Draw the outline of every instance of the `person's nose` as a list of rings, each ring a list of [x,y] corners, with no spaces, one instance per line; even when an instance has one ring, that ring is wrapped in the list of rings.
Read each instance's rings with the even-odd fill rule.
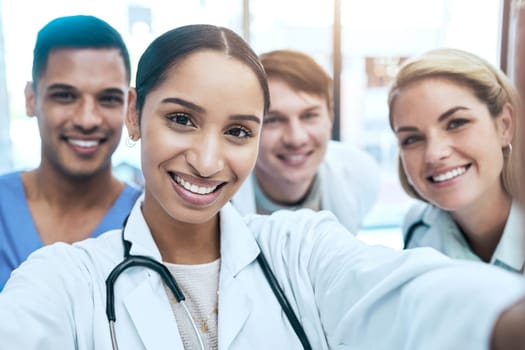
[[[438,134],[427,137],[425,153],[425,162],[428,164],[434,164],[439,162],[445,159],[450,156],[452,149],[451,140],[447,137],[441,134]]]
[[[204,178],[209,178],[223,170],[225,165],[222,146],[219,137],[208,134],[202,134],[201,137],[196,138],[194,143],[190,149],[186,153],[186,161],[196,173],[195,174]]]
[[[87,97],[82,99],[75,111],[73,121],[76,127],[86,132],[94,131],[101,125],[103,121],[103,117],[98,107],[95,99]]]
[[[296,148],[301,146],[308,142],[308,131],[306,127],[302,124],[300,120],[292,119],[287,124],[282,135],[282,141],[285,146],[292,148]]]

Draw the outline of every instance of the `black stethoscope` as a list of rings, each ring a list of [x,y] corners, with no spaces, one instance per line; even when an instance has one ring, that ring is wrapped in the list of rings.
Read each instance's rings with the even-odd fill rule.
[[[421,220],[418,220],[410,225],[408,229],[407,228],[407,233],[404,240],[404,244],[403,249],[408,249],[408,246],[414,235],[417,229],[422,226],[425,227],[429,228],[430,226]]]
[[[421,219],[411,224],[407,230],[407,232],[406,236],[404,240],[404,244],[403,249],[408,249],[408,246],[418,228],[422,226],[427,228],[427,230],[431,226],[424,222]],[[498,260],[495,261],[500,262],[499,266],[507,270],[515,273],[519,273],[523,274],[525,270],[525,263],[523,264],[521,269],[519,270],[512,267]]]
[[[203,341],[192,316],[187,307],[185,301],[185,297],[174,278],[165,265],[147,256],[135,255],[130,254],[130,251],[132,243],[124,239],[124,231],[127,222],[127,218],[125,219],[121,233],[124,251],[124,260],[117,265],[110,273],[106,280],[106,313],[109,323],[112,346],[113,350],[118,350],[114,324],[116,320],[114,298],[115,300],[114,289],[115,283],[119,276],[127,269],[131,267],[142,267],[150,269],[159,274],[163,281],[173,294],[177,301],[182,307],[190,322],[199,342],[200,348],[205,349]],[[304,349],[310,350],[312,349],[304,330],[287,299],[261,250],[257,257],[257,261],[261,268],[265,277],[291,325],[298,337]]]

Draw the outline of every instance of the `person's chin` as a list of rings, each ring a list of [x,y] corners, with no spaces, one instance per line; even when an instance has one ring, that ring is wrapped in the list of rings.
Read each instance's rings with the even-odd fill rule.
[[[475,202],[475,201],[468,197],[471,196],[464,196],[464,194],[450,194],[446,195],[442,194],[443,195],[434,195],[433,198],[428,198],[427,201],[439,208],[446,211],[451,212],[457,211],[467,207]]]

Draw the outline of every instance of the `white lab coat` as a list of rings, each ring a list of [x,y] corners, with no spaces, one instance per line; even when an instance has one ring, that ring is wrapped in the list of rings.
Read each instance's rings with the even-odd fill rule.
[[[413,230],[407,248],[424,247],[431,247],[454,259],[463,259],[477,261],[482,261],[471,249],[465,237],[449,213],[432,205],[421,202],[412,206],[405,217],[402,229],[405,243],[410,230]],[[522,209],[517,202],[513,202],[500,240],[491,259],[490,263],[514,272],[522,272],[525,262],[525,229],[523,221]]]
[[[397,252],[384,247],[366,245],[351,235],[327,212],[314,213],[307,209],[294,212],[279,212],[271,216],[251,216],[243,219],[230,204],[221,209],[221,259],[218,328],[219,349],[300,349],[301,346],[255,260],[259,250],[256,239],[303,325],[313,349],[418,349],[436,350],[449,349],[476,350],[487,349],[492,327],[500,312],[523,295],[522,280],[515,275],[484,264],[454,261],[426,248],[402,252]],[[105,311],[106,294],[104,281],[109,273],[122,259],[121,231],[111,231],[103,236],[71,245],[60,243],[38,250],[14,272],[0,296],[0,349],[49,350],[63,349],[108,350],[111,346]],[[179,350],[182,345],[170,304],[158,275],[139,266],[123,273],[116,283],[116,331],[120,349]],[[131,253],[161,258],[142,215],[139,201],[130,216],[125,232],[125,238],[133,243]]]
[[[330,141],[324,158],[319,167],[318,175],[320,180],[321,202],[321,208],[332,212],[343,225],[353,234],[357,234],[366,216],[373,206],[379,194],[380,186],[380,169],[377,163],[369,154],[350,144],[334,141]],[[255,194],[253,186],[253,172],[244,182],[240,189],[232,199],[232,202],[242,214],[250,214],[256,212]]]

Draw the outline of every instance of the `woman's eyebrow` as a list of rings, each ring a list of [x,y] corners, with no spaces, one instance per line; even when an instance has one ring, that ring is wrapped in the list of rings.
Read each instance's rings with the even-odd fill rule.
[[[441,114],[438,118],[438,122],[441,122],[449,117],[459,110],[468,110],[468,108],[463,106],[455,106],[457,107],[453,107]]]
[[[418,131],[418,129],[417,127],[409,126],[404,126],[397,128],[395,131],[396,134],[402,132],[411,132]]]
[[[162,103],[172,103],[180,105],[195,111],[199,113],[205,113],[206,111],[204,108],[194,103],[180,98],[174,97],[170,97],[162,100]]]
[[[205,113],[206,109],[192,102],[176,97],[170,97],[162,100],[162,103],[172,103],[180,105],[195,111],[199,113]],[[236,121],[253,121],[259,124],[261,123],[260,118],[254,115],[237,114],[231,116],[230,119]]]
[[[444,121],[455,113],[460,110],[469,110],[469,108],[462,106],[457,106],[451,108],[440,115],[437,120],[440,122]],[[400,132],[411,132],[418,131],[418,127],[408,126],[402,126],[395,130],[396,134]]]
[[[232,115],[230,118],[231,120],[236,121],[253,121],[259,124],[261,124],[261,119],[258,117],[254,115],[236,114],[238,115]]]

